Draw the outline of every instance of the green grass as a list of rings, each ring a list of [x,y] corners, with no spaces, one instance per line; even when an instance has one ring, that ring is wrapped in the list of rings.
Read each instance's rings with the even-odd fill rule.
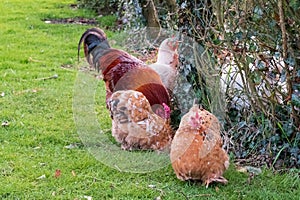
[[[290,173],[281,175],[265,170],[249,182],[248,175],[236,171],[232,164],[224,176],[229,180],[229,185],[213,185],[207,189],[197,183],[179,181],[174,174],[170,165],[163,167],[159,170],[146,173],[135,173],[121,172],[104,164],[98,160],[85,148],[78,132],[74,117],[74,111],[72,106],[74,86],[78,76],[77,49],[78,40],[83,32],[88,26],[65,24],[46,24],[41,20],[47,18],[65,18],[79,16],[92,17],[93,13],[82,10],[71,9],[68,5],[75,2],[68,0],[50,0],[46,1],[20,0],[3,0],[0,5],[0,83],[0,117],[0,122],[8,122],[9,126],[0,126],[0,199],[85,199],[84,196],[90,196],[94,199],[153,199],[159,196],[164,199],[299,199],[300,193],[300,182],[298,173]],[[104,104],[105,93],[103,83],[98,81],[96,111],[102,129],[107,130],[110,126],[110,120]],[[61,175],[56,179],[54,175],[57,169],[61,170]],[[45,77],[50,77],[56,74],[59,78],[42,80]],[[108,32],[108,38],[119,37],[113,33]],[[75,148],[64,148],[73,143]],[[43,174],[46,178],[38,179]]]

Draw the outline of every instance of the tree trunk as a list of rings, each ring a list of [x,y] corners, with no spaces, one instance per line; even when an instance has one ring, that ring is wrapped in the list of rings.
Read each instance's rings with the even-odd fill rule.
[[[166,3],[168,7],[168,9],[171,13],[175,13],[177,10],[176,0],[166,0]]]
[[[160,29],[160,23],[158,17],[158,16],[153,0],[141,0],[142,10],[143,15],[145,18],[147,23],[147,27],[154,27]]]

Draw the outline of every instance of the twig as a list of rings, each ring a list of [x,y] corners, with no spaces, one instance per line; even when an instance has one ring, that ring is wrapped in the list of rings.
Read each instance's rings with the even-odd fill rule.
[[[282,35],[282,51],[284,63],[284,68],[285,68],[287,72],[287,76],[288,90],[288,95],[291,96],[292,94],[292,85],[291,78],[287,63],[284,61],[286,60],[288,55],[287,38],[287,34],[285,24],[285,18],[283,8],[283,4],[282,0],[278,0],[279,17],[280,23],[280,27]]]
[[[207,197],[212,195],[210,194],[199,194],[195,195],[190,196],[192,197]]]
[[[293,92],[292,84],[292,79],[289,67],[286,62],[287,56],[288,56],[287,33],[285,25],[285,19],[282,0],[278,0],[278,4],[279,14],[280,25],[282,36],[282,47],[283,51],[284,67],[287,73],[286,74],[288,95],[287,100],[291,101],[292,94]],[[295,125],[299,125],[299,117],[296,110],[294,106],[292,106],[292,117],[295,121]]]
[[[43,61],[36,60],[31,57],[29,57],[28,60],[30,62],[34,62],[41,63]]]
[[[58,78],[58,75],[56,74],[52,75],[54,76],[40,78],[34,79],[39,81],[40,80],[42,80],[54,79]]]
[[[178,190],[177,192],[178,192],[183,195],[183,197],[187,200],[189,199],[187,195],[185,195],[182,191]]]

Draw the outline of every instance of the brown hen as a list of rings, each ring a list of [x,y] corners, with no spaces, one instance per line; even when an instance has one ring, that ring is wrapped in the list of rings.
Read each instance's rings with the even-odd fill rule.
[[[175,134],[174,138],[171,145],[171,150],[170,157],[174,171],[179,179],[184,181],[187,180],[201,180],[207,187],[212,182],[216,182],[227,183],[227,180],[222,176],[224,171],[229,167],[229,158],[226,152],[222,148],[222,139],[220,135],[220,125],[218,119],[211,113],[201,108],[196,104],[194,104],[190,111],[182,117],[179,127]]]
[[[124,91],[118,91],[112,94],[109,103],[109,108],[111,113],[112,119],[112,134],[115,138],[117,142],[121,143],[123,149],[127,150],[140,149],[144,150],[149,149],[163,151],[169,151],[170,144],[174,133],[172,128],[170,126],[168,120],[169,116],[166,116],[163,118],[153,112],[151,108],[150,104],[143,94],[137,91],[131,90]],[[170,111],[165,104],[165,114],[168,115]]]

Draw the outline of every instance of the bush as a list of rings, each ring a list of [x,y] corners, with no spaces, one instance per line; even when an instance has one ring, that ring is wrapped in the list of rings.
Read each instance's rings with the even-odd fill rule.
[[[194,2],[179,1],[179,14],[180,30],[194,38],[203,45],[208,53],[212,57],[210,65],[196,66],[199,77],[206,77],[212,66],[219,71],[221,80],[221,88],[226,96],[227,107],[227,113],[224,124],[227,147],[235,154],[236,158],[267,165],[271,167],[293,166],[300,167],[300,132],[299,105],[300,95],[299,91],[300,81],[300,48],[299,29],[300,25],[299,2],[291,1],[289,5],[281,1],[232,1],[222,2],[218,0],[214,1],[199,1]],[[210,91],[210,85],[206,85]],[[210,96],[211,100],[216,97]]]

